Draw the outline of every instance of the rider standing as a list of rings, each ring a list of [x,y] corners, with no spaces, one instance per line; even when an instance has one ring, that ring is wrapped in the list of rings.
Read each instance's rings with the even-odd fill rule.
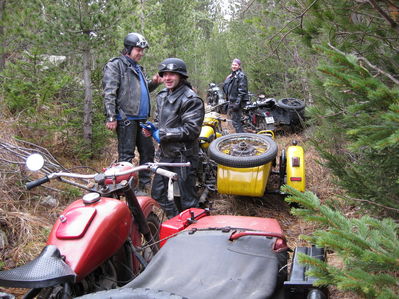
[[[135,155],[135,148],[137,147],[140,157],[140,164],[154,161],[154,147],[151,139],[144,136],[141,132],[140,122],[145,121],[150,114],[150,96],[149,92],[153,90],[161,83],[161,79],[158,74],[154,75],[151,81],[147,79],[143,69],[138,63],[144,55],[146,50],[149,46],[144,37],[138,33],[129,33],[124,40],[124,49],[121,56],[110,59],[105,66],[103,72],[103,90],[104,104],[107,118],[106,123],[106,127],[110,130],[116,130],[118,138],[118,161],[124,161],[131,162]],[[139,192],[146,192],[150,190],[151,178],[149,173],[143,172],[139,174]]]
[[[244,132],[242,128],[241,121],[241,109],[247,100],[248,96],[247,78],[245,74],[241,68],[241,61],[237,58],[232,61],[231,67],[232,73],[227,76],[224,82],[223,89],[224,92],[228,101],[228,109],[231,115],[233,127],[234,127],[237,133]]]
[[[196,181],[196,173],[199,161],[198,155],[199,149],[199,144],[198,139],[204,117],[204,104],[202,100],[193,90],[191,84],[187,81],[188,75],[186,65],[183,60],[176,58],[167,58],[158,66],[159,74],[162,78],[166,88],[161,91],[156,97],[157,105],[155,117],[155,125],[159,130],[152,136],[156,135],[160,143],[160,162],[191,162],[191,167],[174,167],[168,169],[179,174],[178,182],[180,193],[180,201],[169,201],[167,197],[168,187],[168,179],[158,175],[154,176],[152,188],[152,197],[158,201],[169,219],[181,211],[189,208],[198,206],[198,198],[195,187]],[[146,129],[146,135],[150,134]]]

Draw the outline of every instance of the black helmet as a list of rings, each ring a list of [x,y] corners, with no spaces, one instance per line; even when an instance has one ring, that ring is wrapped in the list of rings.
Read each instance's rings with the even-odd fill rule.
[[[162,77],[164,72],[170,72],[177,73],[181,75],[186,78],[188,78],[188,75],[186,65],[184,61],[180,59],[176,58],[167,58],[159,64],[158,69],[158,74]]]
[[[149,45],[145,38],[140,34],[138,33],[130,33],[125,37],[124,41],[124,45],[125,47],[128,51],[130,54],[130,52],[133,47],[148,48],[149,48]]]

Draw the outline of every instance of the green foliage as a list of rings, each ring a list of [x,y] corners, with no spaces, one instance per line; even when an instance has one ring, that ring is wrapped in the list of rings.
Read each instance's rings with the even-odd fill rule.
[[[63,197],[67,203],[68,202],[69,202],[71,198],[77,198],[81,196],[82,196],[82,190],[78,188],[70,186],[69,186],[63,190]]]
[[[399,112],[398,108],[399,100],[399,87],[395,86],[391,87],[389,83],[374,77],[372,73],[363,67],[356,56],[343,54],[327,48],[320,48],[327,56],[329,61],[320,65],[319,70],[325,75],[322,81],[324,92],[323,97],[318,99],[316,106],[308,110],[308,114],[314,119],[317,129],[314,142],[319,151],[327,161],[327,165],[339,179],[338,183],[346,189],[350,195],[382,204],[395,209],[399,208],[399,189],[397,169],[399,169]],[[329,138],[321,138],[321,136],[329,136]]]
[[[355,292],[363,295],[368,298],[397,298],[395,294],[397,290],[397,278],[399,266],[399,241],[398,237],[399,225],[392,219],[387,218],[379,220],[366,215],[360,218],[349,219],[340,212],[329,207],[321,204],[319,199],[311,192],[301,193],[285,185],[282,190],[290,194],[286,202],[300,204],[300,208],[292,208],[292,213],[306,220],[320,225],[320,229],[316,230],[311,236],[301,236],[306,240],[336,254],[338,258],[342,260],[342,266],[337,266],[311,258],[305,255],[300,256],[300,262],[312,267],[308,274],[318,278],[316,285],[333,285],[342,290]]]
[[[101,93],[101,77],[90,78],[90,73],[100,74],[103,64],[110,58],[109,49],[115,50],[115,39],[121,40],[114,25],[129,13],[128,7],[132,8],[133,1],[120,1],[116,4],[108,1],[85,2],[77,1],[42,1],[38,3],[34,0],[30,0],[16,9],[13,2],[7,2],[5,17],[3,22],[5,30],[2,39],[8,47],[4,49],[6,54],[13,50],[15,51],[8,61],[2,77],[4,101],[11,113],[20,118],[18,125],[25,128],[21,131],[21,138],[32,140],[52,150],[56,155],[57,151],[83,158],[100,152],[108,135],[104,129]],[[87,133],[83,127],[83,119],[86,115],[91,119],[91,135],[97,138],[89,143],[81,138]],[[44,63],[49,55],[62,55],[67,59],[60,65]],[[93,106],[92,111],[83,111],[84,99]],[[94,97],[86,97],[83,93],[93,86],[91,93]],[[89,74],[89,79],[83,75],[82,65],[87,65],[86,70]],[[18,28],[25,28],[17,34],[15,24],[22,24]],[[7,43],[11,36],[16,46]],[[32,132],[28,133],[27,127],[32,128]],[[82,84],[81,77],[87,81]],[[23,50],[18,52],[19,47]],[[90,54],[95,53],[95,57]]]
[[[33,114],[37,111],[40,111],[45,106],[50,104],[59,97],[63,89],[69,84],[71,84],[72,78],[66,74],[60,71],[60,68],[50,62],[39,52],[31,54],[26,52],[24,56],[12,63],[8,63],[3,73],[3,79],[4,100],[10,111],[14,113],[18,113],[24,111],[28,114]]]

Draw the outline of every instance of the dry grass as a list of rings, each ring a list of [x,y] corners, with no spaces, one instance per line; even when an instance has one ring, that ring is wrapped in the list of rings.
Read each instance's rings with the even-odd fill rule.
[[[17,161],[13,155],[1,148],[0,151],[0,163],[1,167],[0,178],[0,228],[7,233],[9,245],[0,252],[1,260],[5,266],[13,267],[17,263],[24,263],[29,260],[41,250],[43,241],[45,241],[45,236],[42,234],[50,228],[48,220],[44,217],[37,213],[38,209],[34,200],[24,196],[24,191],[21,187],[21,180],[26,174],[23,166],[16,164],[11,164],[6,161]],[[3,120],[1,124],[2,128],[0,138],[11,144],[15,144],[15,140],[11,137],[14,135],[8,122],[5,124]]]

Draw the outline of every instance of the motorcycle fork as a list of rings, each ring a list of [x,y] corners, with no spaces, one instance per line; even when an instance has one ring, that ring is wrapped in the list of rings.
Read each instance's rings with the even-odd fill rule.
[[[129,246],[132,251],[134,255],[142,266],[144,267],[142,268],[146,268],[148,264],[144,257],[139,253],[132,242],[132,241],[130,238],[128,243],[129,245]]]
[[[132,213],[135,222],[137,223],[139,232],[144,235],[145,240],[150,244],[154,244],[150,247],[155,255],[158,250],[157,246],[154,240],[142,209],[139,203],[135,194],[133,185],[134,181],[134,178],[131,178],[128,184],[128,188],[124,190],[125,197],[129,208]]]

